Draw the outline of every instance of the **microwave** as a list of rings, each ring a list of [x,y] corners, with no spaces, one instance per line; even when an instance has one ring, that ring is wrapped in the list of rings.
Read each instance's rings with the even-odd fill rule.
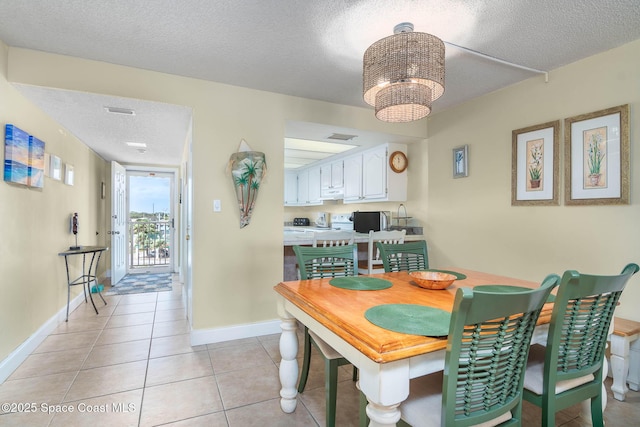
[[[354,231],[358,233],[369,233],[369,231],[379,231],[387,229],[387,215],[382,211],[354,211],[352,215]]]

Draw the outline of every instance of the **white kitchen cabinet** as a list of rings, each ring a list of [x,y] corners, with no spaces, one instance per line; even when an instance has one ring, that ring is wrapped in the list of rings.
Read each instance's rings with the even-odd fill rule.
[[[406,145],[388,143],[362,152],[361,154],[345,158],[344,170],[345,182],[345,190],[344,203],[357,203],[391,201],[406,201],[407,193],[407,172],[397,173],[392,171],[389,165],[389,154],[395,151],[401,151],[406,154]]]
[[[284,182],[284,206],[294,206],[298,204],[298,177],[296,171],[285,171]]]
[[[395,201],[406,201],[407,195],[407,172],[397,173],[392,170],[389,164],[389,155],[395,151],[401,151],[406,154],[406,145],[391,143],[387,143],[355,154],[347,155],[338,159],[295,171],[285,172],[285,206],[310,206],[323,204],[323,200],[332,199],[343,199],[343,203],[357,203]]]
[[[308,170],[302,170],[298,172],[298,188],[297,195],[298,205],[303,205],[309,202],[309,195],[308,191],[309,187],[308,183],[309,181],[309,175]]]
[[[362,194],[364,200],[379,199],[385,199],[387,196],[387,164],[388,152],[387,145],[363,152],[362,157]]]
[[[342,159],[323,164],[320,166],[321,180],[321,196],[324,198],[342,198],[344,183],[344,178],[343,174],[344,170]]]
[[[362,154],[356,154],[358,155],[351,156],[344,159],[344,203],[353,202],[359,202],[362,198]]]
[[[322,204],[321,195],[321,172],[320,167],[312,167],[308,169],[309,177],[308,184],[309,188],[308,193],[309,199],[307,204]]]
[[[318,205],[322,204],[320,185],[320,167],[316,166],[299,170],[297,173],[297,206],[305,206]]]

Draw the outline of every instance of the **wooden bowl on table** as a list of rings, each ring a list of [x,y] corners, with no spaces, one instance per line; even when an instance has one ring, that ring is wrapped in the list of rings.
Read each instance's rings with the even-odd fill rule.
[[[425,289],[440,290],[446,289],[448,287],[456,280],[456,276],[451,274],[432,271],[415,271],[409,273],[409,274],[417,285]]]

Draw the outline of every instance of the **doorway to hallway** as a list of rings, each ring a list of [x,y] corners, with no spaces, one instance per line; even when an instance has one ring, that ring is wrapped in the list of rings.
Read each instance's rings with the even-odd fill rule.
[[[171,273],[175,271],[176,264],[175,237],[174,195],[175,173],[166,171],[147,170],[141,169],[127,169],[128,218],[127,225],[128,244],[127,257],[127,273],[131,274],[142,273]]]

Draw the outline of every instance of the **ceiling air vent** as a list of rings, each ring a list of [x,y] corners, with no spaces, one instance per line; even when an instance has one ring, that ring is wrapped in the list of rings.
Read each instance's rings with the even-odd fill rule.
[[[348,141],[352,139],[357,137],[357,135],[342,134],[336,133],[334,133],[330,136],[326,138],[328,139],[346,141]]]
[[[104,106],[105,110],[110,113],[126,115],[130,115],[131,116],[135,115],[135,111],[132,109],[118,107],[114,107]]]

